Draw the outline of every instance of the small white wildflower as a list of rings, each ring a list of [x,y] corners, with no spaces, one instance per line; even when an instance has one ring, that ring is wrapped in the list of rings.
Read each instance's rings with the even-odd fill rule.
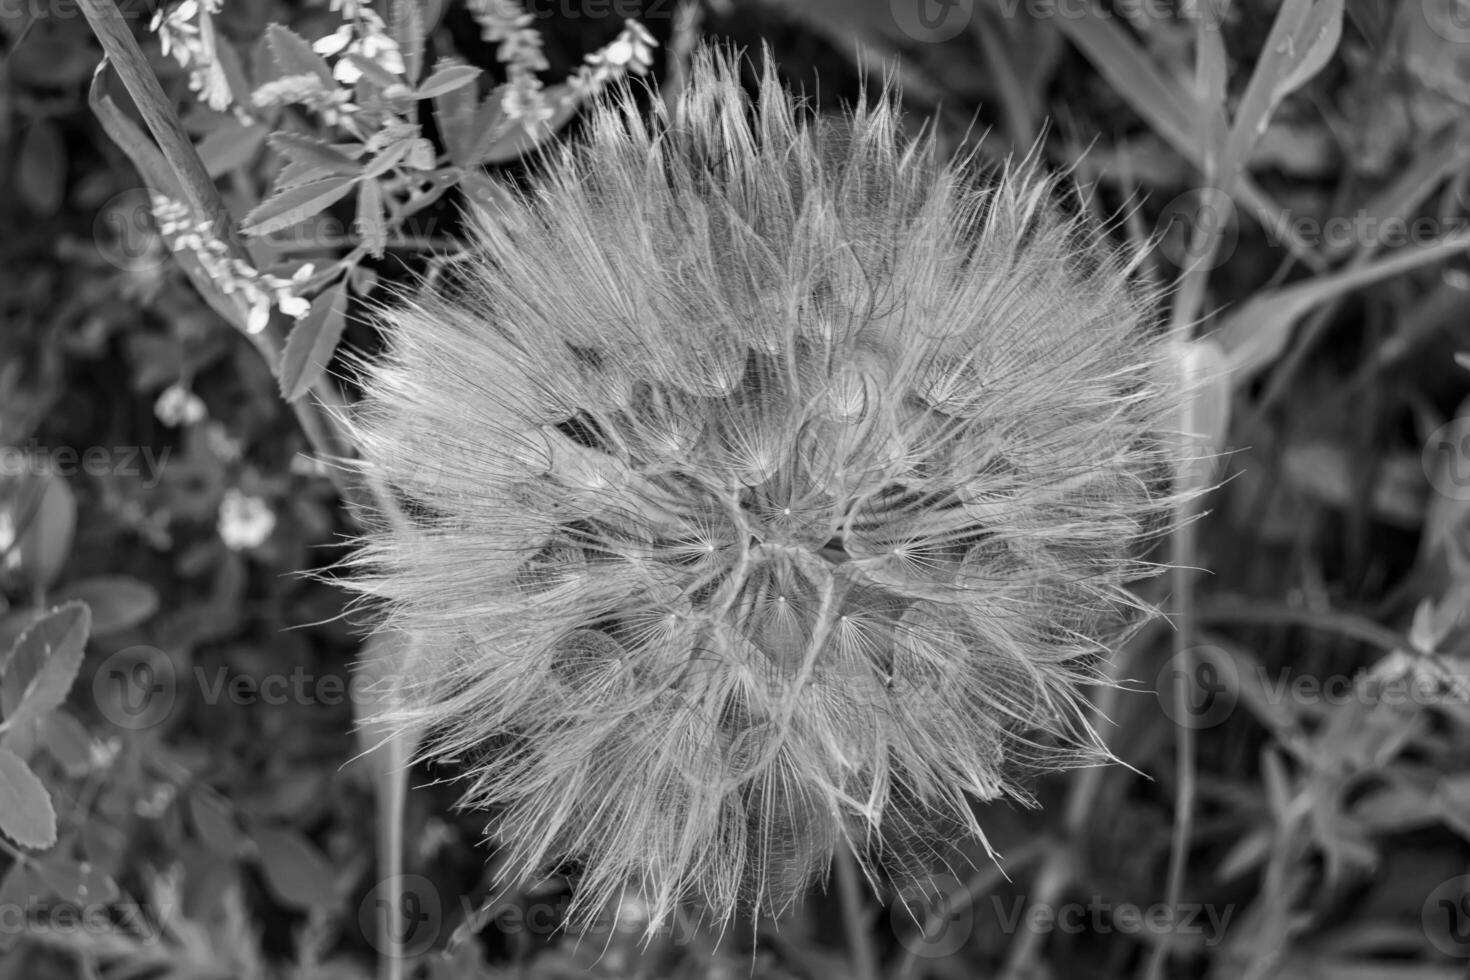
[[[258,547],[264,543],[274,529],[276,522],[275,514],[263,498],[245,494],[235,487],[227,490],[220,504],[217,523],[218,533],[227,546],[236,551],[246,550]]]
[[[155,195],[153,202],[155,221],[162,235],[175,252],[187,252],[197,260],[205,272],[225,295],[239,294],[248,308],[246,330],[255,335],[267,327],[272,305],[277,306],[284,313],[298,319],[306,314],[310,304],[295,292],[312,274],[313,265],[303,265],[290,280],[260,272],[244,260],[230,257],[228,248],[206,221],[194,221],[190,210],[185,206],[161,195]]]
[[[106,739],[93,739],[90,743],[91,764],[94,770],[104,770],[110,767],[121,752],[122,742],[120,738],[113,737]]]
[[[21,556],[19,550],[15,546],[17,535],[16,528],[12,514],[7,510],[0,510],[0,555],[3,555],[3,561],[0,561],[0,569],[9,571],[19,566]]]
[[[405,63],[397,43],[387,32],[386,25],[377,14],[363,7],[353,23],[345,25],[313,44],[313,50],[325,57],[340,56],[333,69],[333,78],[345,85],[353,85],[361,78],[362,72],[347,55],[356,55],[374,62],[392,74],[401,75],[405,72]]]
[[[344,24],[335,31],[315,41],[312,45],[313,50],[324,57],[331,57],[342,53],[352,41],[354,32],[352,24]]]
[[[203,430],[206,443],[217,458],[224,461],[234,461],[240,459],[242,454],[242,445],[240,440],[231,434],[223,424],[217,421],[211,421],[205,425]]]
[[[201,399],[182,385],[176,383],[164,389],[155,402],[154,409],[155,415],[163,425],[170,427],[196,424],[204,419],[207,413],[205,406]]]
[[[309,280],[314,270],[314,265],[306,262],[288,280],[272,276],[266,277],[275,296],[275,305],[285,314],[299,320],[309,312],[310,302],[295,291]]]
[[[658,45],[656,40],[638,21],[628,20],[624,30],[610,43],[601,49],[585,56],[586,63],[572,80],[573,86],[586,94],[592,93],[619,77],[629,72],[641,75],[648,71],[653,61],[652,49]]]
[[[190,73],[190,86],[210,108],[220,112],[228,109],[233,101],[233,95],[217,53],[212,16],[220,11],[223,0],[206,0],[202,6],[195,0],[185,0],[171,9],[160,9],[151,20],[150,29],[159,36],[162,51]]]
[[[269,323],[270,309],[269,301],[261,297],[250,297],[249,311],[247,315],[246,328],[248,334],[255,335],[265,330]]]

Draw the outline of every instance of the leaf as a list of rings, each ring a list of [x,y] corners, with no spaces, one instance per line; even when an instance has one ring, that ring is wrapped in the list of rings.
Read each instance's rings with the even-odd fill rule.
[[[1344,0],[1283,0],[1242,98],[1224,150],[1222,164],[1227,178],[1244,165],[1253,146],[1265,132],[1276,109],[1285,97],[1315,76],[1329,61],[1340,40]]]
[[[321,212],[347,195],[358,177],[336,176],[279,191],[251,211],[244,219],[242,230],[251,236],[260,236],[291,227]]]
[[[492,141],[479,156],[478,163],[502,163],[516,159],[545,142],[570,120],[577,110],[579,103],[568,85],[562,84],[546,88],[544,95],[548,103],[553,106],[553,115],[533,133],[518,123]]]
[[[411,85],[417,82],[422,72],[426,32],[420,0],[394,0],[391,12],[391,34],[398,46],[403,58],[407,80]]]
[[[362,171],[362,178],[366,180],[382,176],[403,160],[414,148],[418,140],[416,136],[410,135],[401,138],[390,144],[380,151]]]
[[[364,180],[359,185],[358,209],[354,225],[356,233],[373,258],[381,258],[386,246],[386,233],[383,197],[380,183],[376,180]]]
[[[479,68],[467,65],[457,65],[451,64],[439,68],[416,89],[415,96],[420,99],[432,98],[444,94],[472,83],[483,72]]]
[[[248,165],[265,142],[269,131],[265,126],[243,124],[233,117],[228,117],[225,122],[205,136],[197,145],[199,155],[211,177],[217,178]]]
[[[69,557],[75,528],[77,507],[74,495],[66,479],[53,473],[44,472],[21,477],[20,491],[11,507],[11,520],[20,530],[12,544],[9,556],[15,563],[15,570],[22,580],[34,586],[45,588],[57,578]]]
[[[1386,186],[1372,195],[1360,210],[1362,215],[1370,222],[1366,227],[1389,228],[1396,222],[1407,222],[1435,189],[1450,175],[1462,173],[1470,166],[1470,130],[1461,125],[1450,124],[1421,152],[1415,154]],[[1348,236],[1346,240],[1333,236],[1324,244],[1323,253],[1335,262],[1356,249],[1360,253],[1376,251],[1382,245],[1382,236],[1374,235],[1363,241],[1354,240],[1358,236]]]
[[[56,709],[38,718],[39,739],[46,750],[71,776],[83,775],[94,769],[93,741],[86,729],[74,716],[62,709]]]
[[[21,141],[16,177],[16,187],[22,200],[28,202],[32,210],[41,215],[52,215],[61,207],[65,189],[67,166],[67,154],[57,125],[49,120],[41,118],[30,125]]]
[[[1196,138],[1196,125],[1192,118],[1194,107],[1178,93],[1187,91],[1186,85],[1163,74],[1146,51],[1115,20],[1092,9],[1085,16],[1056,17],[1057,25],[1121,96],[1179,155],[1204,171],[1207,167],[1206,148]],[[1326,268],[1323,259],[1304,242],[1284,211],[1244,172],[1221,181],[1225,190],[1253,213],[1257,221],[1285,243],[1293,255],[1316,272]]]
[[[229,802],[217,792],[204,786],[198,786],[188,795],[188,805],[190,817],[201,841],[212,850],[226,857],[233,857],[238,854],[244,837],[237,825]]]
[[[119,889],[112,877],[89,861],[79,861],[60,853],[52,853],[35,860],[34,865],[36,872],[53,895],[63,901],[80,905],[97,906],[113,901],[119,896]]]
[[[324,141],[297,134],[278,132],[271,135],[269,141],[272,148],[294,163],[307,163],[317,166],[334,175],[357,175],[361,170],[361,164]]]
[[[136,169],[151,192],[178,200],[183,196],[178,180],[157,146],[128,115],[123,112],[105,91],[105,79],[110,67],[105,59],[97,66],[88,94],[89,106],[109,137],[125,154]],[[197,257],[187,251],[175,253],[174,259],[183,269],[199,294],[225,321],[237,327],[245,325],[249,307],[242,291],[224,293],[203,269]]]
[[[74,599],[86,603],[92,614],[91,635],[95,637],[116,633],[139,625],[151,617],[159,607],[159,596],[151,585],[126,575],[100,575],[76,581],[59,590],[56,597],[58,602]]]
[[[315,74],[329,90],[338,87],[326,60],[314,50],[309,42],[283,25],[274,22],[266,27],[266,38],[277,66],[284,76]]]
[[[1187,156],[1193,158],[1194,142],[1194,108],[1183,95],[1188,89],[1177,80],[1164,75],[1153,59],[1113,17],[1107,17],[1089,8],[1085,16],[1057,17],[1056,23],[1106,80],[1144,119],[1155,131]]]
[[[318,848],[297,832],[288,828],[257,825],[251,831],[267,885],[278,900],[295,909],[334,908],[338,901],[335,870]]]
[[[25,909],[36,901],[42,890],[46,887],[35,867],[34,860],[10,861],[9,869],[0,883],[0,908],[13,909]],[[0,929],[0,953],[6,952],[26,934],[24,929]]]
[[[275,186],[278,191],[283,191],[313,183],[337,175],[334,170],[311,163],[290,161],[275,175]]]
[[[7,749],[0,748],[0,830],[21,845],[34,849],[50,848],[56,841],[56,815],[48,792],[40,780],[21,759]]]
[[[355,52],[348,52],[344,57],[361,71],[362,75],[380,88],[385,90],[404,85],[404,80],[384,67],[374,59],[361,55]]]
[[[289,402],[304,396],[322,375],[334,354],[344,328],[347,303],[344,280],[340,280],[312,300],[310,311],[291,330],[284,347],[279,375],[282,395]]]
[[[91,619],[89,609],[82,602],[71,602],[57,608],[21,635],[8,656],[0,680],[0,703],[7,725],[18,726],[28,719],[34,719],[60,706],[70,689],[82,662]]]
[[[457,166],[467,168],[477,165],[474,156],[478,139],[483,131],[475,127],[477,121],[483,125],[493,125],[493,120],[477,119],[481,112],[481,102],[477,97],[474,89],[467,87],[459,87],[434,96],[433,115],[450,158]],[[495,98],[493,92],[491,97],[484,100],[484,104],[490,104]]]
[[[1203,16],[1196,10],[1196,58],[1195,98],[1198,106],[1197,118],[1200,132],[1199,141],[1205,152],[1206,173],[1216,180],[1218,156],[1225,143],[1229,127],[1227,100],[1229,90],[1228,79],[1227,55],[1218,16]]]
[[[1232,384],[1237,387],[1247,384],[1278,357],[1289,341],[1291,327],[1310,310],[1341,295],[1391,277],[1450,257],[1470,247],[1470,235],[1461,233],[1429,245],[1399,249],[1386,258],[1335,273],[1317,276],[1299,283],[1258,294],[1231,314],[1213,335],[1223,345],[1229,355]]]

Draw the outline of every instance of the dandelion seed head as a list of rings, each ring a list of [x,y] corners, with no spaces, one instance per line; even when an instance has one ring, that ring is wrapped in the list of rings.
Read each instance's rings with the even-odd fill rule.
[[[478,222],[473,254],[456,283],[386,309],[389,353],[364,368],[365,397],[352,422],[366,473],[402,501],[412,520],[366,534],[353,581],[390,626],[422,637],[399,722],[427,725],[429,757],[467,759],[465,804],[487,809],[510,876],[529,878],[573,860],[580,869],[574,915],[588,916],[625,894],[657,924],[688,899],[719,920],[742,908],[779,913],[824,873],[835,849],[852,845],[871,868],[902,862],[951,836],[983,837],[971,800],[1027,796],[1026,776],[1103,757],[1080,697],[1107,645],[1140,609],[1127,584],[1151,571],[1141,546],[1170,508],[1175,404],[1148,295],[1088,221],[1059,211],[1055,184],[1025,164],[993,176],[937,157],[933,140],[902,137],[891,93],[837,123],[808,117],[766,66],[758,97],[746,97],[734,57],[703,51],[673,115],[644,119],[626,90],[599,100],[582,141],[550,153],[536,187]]]

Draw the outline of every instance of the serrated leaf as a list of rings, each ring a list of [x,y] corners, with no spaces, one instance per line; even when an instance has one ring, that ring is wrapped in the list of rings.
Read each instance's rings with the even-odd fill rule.
[[[330,908],[337,904],[334,869],[320,850],[296,831],[286,828],[257,825],[251,831],[266,881],[275,897],[283,903],[297,909]]]
[[[410,136],[401,139],[389,145],[377,154],[363,170],[362,175],[363,179],[368,180],[381,176],[403,161],[414,148],[417,141],[415,137]]]
[[[451,64],[438,69],[416,89],[415,96],[420,99],[432,98],[447,93],[471,83],[482,73],[480,68],[467,65],[455,65]]]
[[[49,794],[41,781],[21,759],[7,749],[0,748],[0,830],[21,845],[33,849],[49,848],[56,843],[56,816]]]
[[[544,93],[547,103],[553,107],[552,116],[533,132],[518,124],[494,139],[481,155],[477,163],[503,163],[516,159],[550,139],[563,126],[569,121],[578,109],[579,102],[568,85],[561,84],[546,88]]]
[[[279,191],[251,211],[244,219],[242,229],[247,235],[260,236],[291,227],[321,212],[347,195],[358,178],[354,176],[336,176]]]
[[[292,328],[284,347],[279,375],[282,395],[289,401],[302,397],[322,375],[334,354],[344,328],[347,299],[344,280],[340,280],[312,300],[310,311]]]
[[[266,38],[277,66],[284,76],[314,74],[322,81],[329,90],[337,87],[330,67],[325,59],[314,50],[308,41],[281,24],[271,24],[266,29]]]
[[[398,46],[404,62],[406,79],[411,84],[416,83],[422,74],[425,39],[426,34],[420,0],[394,0],[391,13],[391,34]]]
[[[8,725],[15,726],[49,712],[62,704],[81,666],[91,621],[90,610],[81,602],[72,602],[59,607],[22,634],[9,655],[0,679],[0,706]]]
[[[317,166],[334,175],[356,175],[362,167],[359,163],[325,142],[297,134],[279,132],[271,135],[269,141],[272,148],[292,162],[307,163]]]
[[[477,165],[474,157],[477,142],[483,131],[475,128],[482,103],[478,100],[474,88],[460,87],[434,97],[433,111],[435,122],[450,158],[457,166],[468,168]]]
[[[330,169],[311,163],[290,161],[276,174],[275,183],[276,191],[285,191],[337,175]]]
[[[344,57],[360,70],[363,77],[371,81],[380,88],[385,89],[404,85],[404,80],[371,58],[366,57],[355,52],[348,52]]]
[[[102,636],[128,629],[143,623],[155,613],[159,606],[159,598],[155,589],[147,583],[125,575],[102,575],[79,580],[58,591],[56,601],[77,600],[85,603],[92,614],[91,636]]]
[[[372,257],[381,258],[386,246],[386,231],[383,198],[381,186],[377,180],[365,180],[359,186],[358,209],[354,224],[354,228],[363,245],[367,248]]]
[[[266,140],[269,130],[264,126],[252,124],[243,124],[233,117],[228,117],[225,122],[205,136],[197,145],[199,155],[211,177],[217,178],[249,164]]]

